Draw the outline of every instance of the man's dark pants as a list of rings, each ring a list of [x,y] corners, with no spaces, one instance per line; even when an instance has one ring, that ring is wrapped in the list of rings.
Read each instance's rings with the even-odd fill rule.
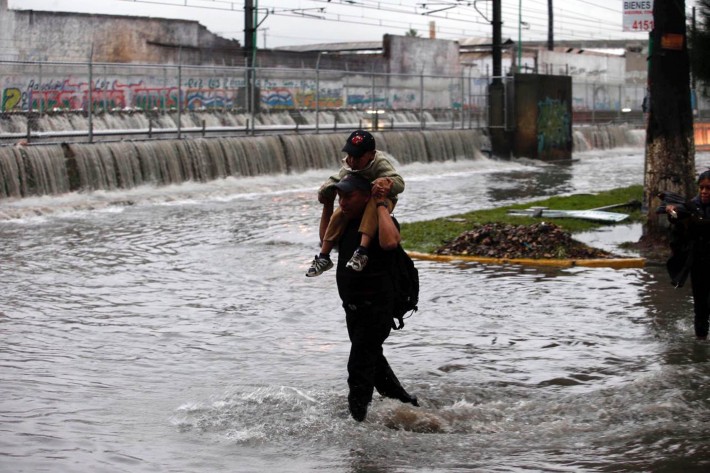
[[[344,304],[348,332],[351,343],[351,350],[347,367],[349,375],[348,380],[350,391],[348,399],[351,413],[354,418],[360,421],[365,418],[368,404],[371,400],[374,388],[383,396],[407,402],[411,399],[393,372],[383,354],[383,344],[389,335],[392,328],[392,319],[391,298],[385,298],[391,302],[376,305],[368,301],[361,302],[356,305]]]

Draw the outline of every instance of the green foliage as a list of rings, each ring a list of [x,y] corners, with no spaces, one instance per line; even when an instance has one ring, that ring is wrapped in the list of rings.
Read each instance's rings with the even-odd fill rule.
[[[507,211],[513,209],[524,209],[534,206],[541,206],[556,210],[587,210],[634,201],[641,202],[643,195],[643,187],[639,185],[593,194],[580,194],[563,197],[557,196],[542,200],[492,209],[475,211],[428,221],[401,224],[402,245],[408,250],[430,253],[447,242],[451,241],[462,233],[471,229],[476,225],[496,222],[520,225],[530,225],[541,222],[541,218],[510,216]],[[607,224],[585,220],[568,218],[555,219],[546,217],[545,220],[553,223],[572,233],[591,230]],[[632,210],[624,208],[611,210],[616,212],[629,213],[630,217],[624,223],[644,221],[645,215],[637,208]]]

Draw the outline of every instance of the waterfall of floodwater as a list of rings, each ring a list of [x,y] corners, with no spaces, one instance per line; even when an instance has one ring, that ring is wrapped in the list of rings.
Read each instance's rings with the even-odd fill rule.
[[[164,185],[190,181],[203,182],[233,176],[250,176],[302,172],[312,169],[338,169],[343,154],[341,150],[347,135],[338,133],[311,135],[272,135],[249,137],[202,138],[185,140],[126,141],[89,144],[70,144],[39,146],[7,147],[0,148],[0,178],[3,182],[0,197],[18,197],[53,194],[76,190],[87,191],[129,188],[145,184]],[[393,156],[396,161],[403,163],[479,159],[484,138],[478,130],[435,130],[375,133],[378,148]]]
[[[16,197],[41,194],[60,194],[70,190],[65,157],[64,152],[60,146],[50,147],[0,147],[0,197]]]
[[[632,128],[626,125],[586,125],[573,128],[573,149],[576,151],[588,151],[594,149],[609,149],[617,147],[639,147],[644,145],[645,137],[645,130],[636,128]]]
[[[159,186],[190,181],[204,182],[231,176],[248,176],[302,172],[312,169],[338,169],[343,154],[341,149],[347,133],[326,134],[292,134],[174,140],[133,141],[12,147],[0,147],[0,198],[58,194],[70,191],[91,191],[133,187],[146,184]],[[379,149],[388,153],[399,163],[446,161],[480,158],[482,149],[491,149],[486,136],[480,129],[375,132]],[[643,145],[644,132],[624,125],[576,126],[573,133],[575,151]],[[146,115],[138,113],[98,114],[93,121],[97,129],[136,129],[150,126]],[[244,126],[249,116],[229,113],[186,113],[180,118],[183,127],[198,126],[198,121],[203,120],[207,126]],[[80,114],[51,114],[36,118],[38,129],[49,131],[68,131],[88,128],[88,119]],[[266,125],[294,124],[294,118],[288,113],[261,114],[260,123]],[[321,118],[328,121],[355,120],[360,115],[356,112],[321,113]],[[175,114],[162,114],[152,118],[152,125],[158,127],[175,127]],[[21,124],[14,115],[0,119],[5,132],[17,131]],[[399,122],[419,120],[413,112],[398,112],[390,118]],[[315,114],[301,114],[301,119],[312,120]],[[429,113],[425,119],[435,119]]]
[[[277,126],[292,127],[298,124],[315,126],[317,120],[321,126],[338,125],[364,126],[375,118],[358,110],[323,110],[318,112],[297,110],[252,114],[226,110],[224,111],[186,111],[179,114],[175,111],[162,112],[118,111],[95,113],[92,117],[92,126],[94,130],[146,130],[150,127],[156,130],[163,129],[177,129],[179,120],[181,128],[222,127],[243,127],[253,122],[255,126]],[[88,116],[78,112],[47,112],[38,114],[10,113],[0,115],[0,134],[14,134],[26,132],[29,126],[34,132],[54,132],[69,131],[88,132],[89,128]],[[436,113],[429,111],[416,112],[411,110],[389,110],[379,114],[377,118],[382,126],[393,124],[418,124],[422,122],[426,125],[456,123],[460,121],[449,110]],[[604,129],[607,125],[589,125],[583,132],[588,140],[597,128]],[[617,129],[619,125],[608,125]]]

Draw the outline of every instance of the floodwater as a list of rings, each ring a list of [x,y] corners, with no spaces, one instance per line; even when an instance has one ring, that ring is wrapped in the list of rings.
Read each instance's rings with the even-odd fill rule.
[[[339,472],[708,471],[710,467],[710,344],[693,340],[690,291],[673,289],[662,269],[541,268],[418,261],[422,286],[420,309],[385,345],[385,352],[403,384],[420,398],[423,407],[415,408],[375,396],[367,421],[358,425],[347,413],[346,363],[349,345],[332,271],[312,280],[303,276],[317,248],[318,207],[314,190],[330,171],[314,171],[294,176],[269,176],[108,193],[78,194],[0,202],[0,378],[0,472]],[[525,162],[474,161],[400,166],[408,185],[395,213],[402,222],[413,221],[555,194],[590,192],[643,182],[643,149],[581,152],[573,165],[542,165]],[[639,228],[622,225],[599,243],[637,239]],[[708,154],[698,157],[699,168],[710,162]]]

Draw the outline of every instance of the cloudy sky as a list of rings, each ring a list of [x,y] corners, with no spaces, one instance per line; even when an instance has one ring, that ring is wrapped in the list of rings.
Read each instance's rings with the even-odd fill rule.
[[[456,40],[466,37],[491,37],[491,2],[483,0],[337,0],[252,0],[258,7],[259,31],[257,36],[258,48],[294,45],[352,41],[379,41],[384,33],[403,35],[412,28],[420,35],[427,38],[433,21],[437,38]],[[9,0],[9,8],[160,17],[197,20],[214,33],[243,41],[244,17],[244,0]],[[631,33],[623,31],[623,0],[553,0],[554,40],[646,38],[648,33]],[[502,0],[503,38],[529,40],[546,40],[548,25],[548,0]],[[686,0],[687,11],[693,6],[694,0]]]

